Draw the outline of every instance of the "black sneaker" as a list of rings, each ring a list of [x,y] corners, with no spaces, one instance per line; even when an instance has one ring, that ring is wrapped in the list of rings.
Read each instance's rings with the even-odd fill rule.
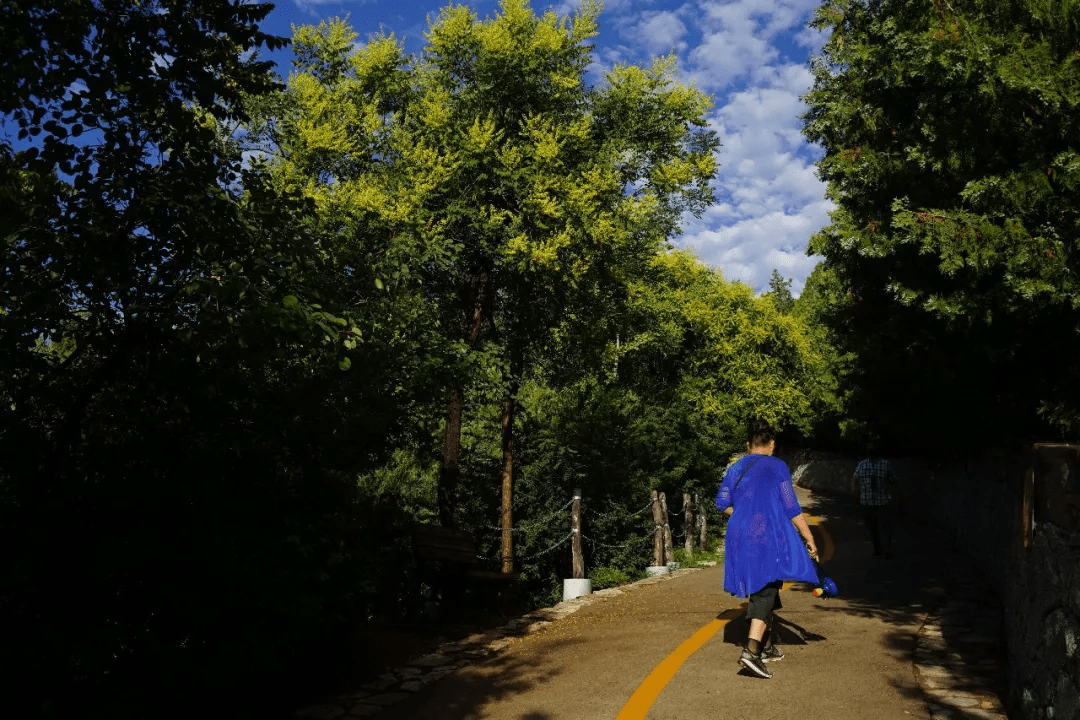
[[[754,655],[747,649],[743,649],[738,662],[740,665],[761,678],[770,678],[774,675],[765,665],[761,655]]]
[[[770,647],[763,649],[761,653],[761,657],[763,662],[777,661],[783,659],[784,655],[783,651],[778,646],[774,645]]]

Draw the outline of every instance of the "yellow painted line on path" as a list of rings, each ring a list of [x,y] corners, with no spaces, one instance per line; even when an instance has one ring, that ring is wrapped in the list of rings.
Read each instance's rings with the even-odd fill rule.
[[[616,720],[644,720],[652,706],[668,683],[672,680],[683,664],[699,649],[712,638],[731,620],[745,613],[746,603],[725,611],[720,616],[697,631],[660,662],[638,687],[617,716]],[[831,558],[835,548],[833,540],[822,524],[815,517],[807,516],[808,524],[816,526],[822,537],[821,557],[823,561]],[[785,583],[783,588],[788,588],[792,583]]]
[[[713,637],[730,621],[746,612],[746,604],[739,607],[724,611],[719,617],[700,629],[668,655],[644,680],[621,710],[616,720],[643,720],[663,689],[667,685],[687,659]]]

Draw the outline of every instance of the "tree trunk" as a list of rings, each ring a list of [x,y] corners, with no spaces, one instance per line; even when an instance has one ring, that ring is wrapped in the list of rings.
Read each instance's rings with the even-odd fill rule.
[[[512,510],[513,488],[513,426],[515,407],[515,402],[512,396],[504,399],[501,428],[502,438],[503,467],[502,472],[502,512],[501,517],[502,539],[502,573],[509,574],[513,572],[513,538],[512,531],[513,523]]]
[[[697,505],[699,509],[697,515],[698,513],[699,546],[702,551],[708,551],[708,537],[706,513],[701,504],[700,497],[699,495]]]
[[[446,527],[457,527],[456,508],[456,490],[460,473],[458,462],[460,451],[460,442],[463,402],[463,393],[460,386],[453,386],[450,391],[448,403],[447,420],[444,435],[444,445],[437,490],[437,499],[440,524]],[[470,346],[475,349],[478,343],[483,322],[487,294],[488,272],[482,272],[479,278],[479,285],[471,311],[467,312],[463,320]]]
[[[584,579],[585,575],[584,562],[582,548],[581,525],[581,489],[577,487],[574,491],[572,510],[572,571],[574,579]]]
[[[674,561],[674,557],[672,535],[670,528],[668,508],[666,500],[666,493],[660,491],[659,497],[662,514],[663,535],[664,547],[664,564],[670,563]]]
[[[457,527],[456,511],[456,491],[459,475],[458,459],[460,451],[460,443],[463,397],[459,388],[451,388],[444,438],[443,460],[440,470],[437,497],[440,524],[445,527]]]
[[[694,545],[694,536],[695,532],[694,515],[695,508],[692,503],[690,493],[683,492],[683,498],[685,513],[684,525],[685,529],[685,539],[684,548],[687,553],[692,553]]]
[[[653,565],[659,566],[664,564],[663,559],[664,550],[663,539],[663,520],[661,514],[660,505],[657,491],[651,491],[652,507],[652,515],[655,527],[654,538]]]

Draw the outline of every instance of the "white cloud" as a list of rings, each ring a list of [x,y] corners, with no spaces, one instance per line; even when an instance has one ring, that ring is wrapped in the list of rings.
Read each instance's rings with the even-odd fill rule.
[[[331,5],[342,7],[352,4],[368,4],[377,0],[293,0],[294,4],[300,9],[312,14],[320,14],[319,8]]]
[[[828,37],[827,33],[815,29],[808,26],[795,35],[795,40],[800,46],[805,47],[815,53],[820,53]]]
[[[745,75],[753,68],[773,60],[777,57],[778,51],[761,38],[755,36],[750,32],[742,32],[738,30],[725,28],[724,30],[707,34],[703,42],[689,53],[688,57],[691,69],[690,76],[699,87],[710,89],[724,89]]]
[[[690,23],[701,31],[701,42],[686,55],[691,75],[700,86],[715,90],[725,90],[779,59],[780,52],[776,44],[778,36],[798,30],[806,22],[819,0],[703,0],[692,10],[684,8],[686,13],[692,15]]]
[[[786,277],[793,278],[792,290],[796,295],[801,292],[807,277],[820,258],[805,255],[806,242],[812,234],[827,224],[831,203],[823,200],[800,208],[798,213],[772,212],[762,215],[746,218],[735,223],[715,230],[707,230],[695,235],[683,235],[678,244],[692,247],[705,262],[720,268],[728,279],[741,281],[760,291],[766,289],[773,268],[777,269]]]
[[[687,45],[682,38],[688,33],[685,25],[675,12],[668,11],[644,12],[638,19],[637,23],[623,29],[623,35],[629,39],[636,41],[651,55],[662,55],[674,50],[681,52],[687,50]]]
[[[730,93],[711,119],[711,126],[720,133],[724,143],[720,153],[720,171],[714,185],[720,202],[706,211],[700,219],[691,219],[678,243],[694,247],[705,261],[720,267],[728,278],[744,281],[759,291],[766,286],[773,267],[794,280],[793,291],[798,293],[817,260],[804,255],[809,236],[827,224],[832,204],[824,198],[825,185],[815,176],[812,153],[801,136],[799,115],[806,109],[800,99],[812,80],[807,68],[791,64],[762,68],[751,73],[753,84],[738,92]]]

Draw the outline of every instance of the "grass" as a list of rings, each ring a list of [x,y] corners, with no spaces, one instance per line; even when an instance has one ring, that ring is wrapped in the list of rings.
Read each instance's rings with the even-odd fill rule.
[[[683,548],[676,548],[674,552],[675,556],[675,560],[679,563],[679,568],[695,568],[706,567],[723,562],[724,556],[722,543],[715,543],[710,543],[710,549],[705,551],[695,549],[688,554]]]

